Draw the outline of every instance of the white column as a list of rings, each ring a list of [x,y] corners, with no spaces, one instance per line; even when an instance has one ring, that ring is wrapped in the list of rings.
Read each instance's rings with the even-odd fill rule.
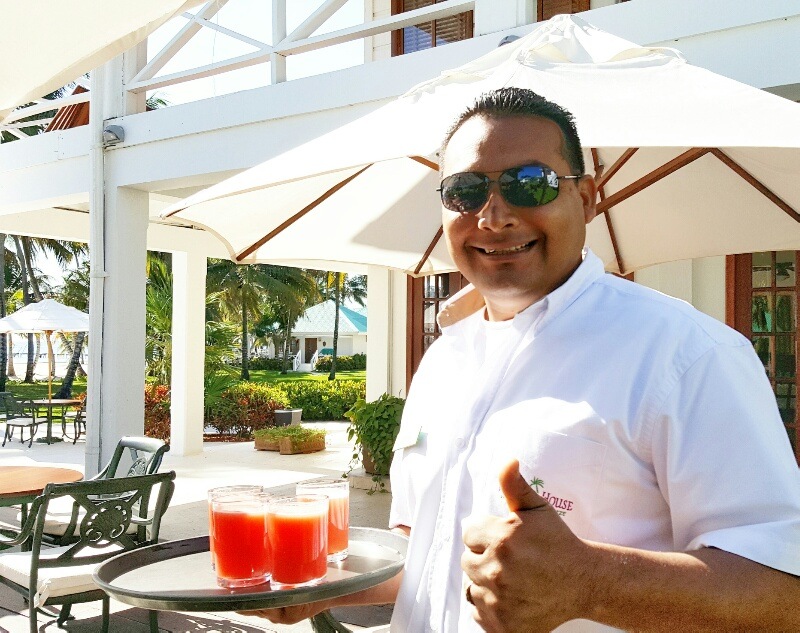
[[[103,295],[103,344],[101,350],[102,371],[100,380],[101,400],[99,425],[100,431],[100,464],[105,464],[110,458],[119,439],[125,435],[142,435],[144,431],[145,337],[146,241],[148,221],[149,199],[147,192],[123,187],[107,186],[105,198],[105,279]]]
[[[146,233],[148,220],[148,193],[116,187],[113,183],[114,173],[102,144],[103,129],[107,119],[145,110],[144,95],[130,95],[124,88],[125,77],[134,75],[146,60],[146,41],[92,72],[89,128],[91,138],[90,161],[90,331],[85,470],[87,477],[96,474],[109,459],[121,435],[141,435],[143,431],[144,346]]]
[[[367,273],[368,291],[367,351],[366,398],[368,402],[376,399],[384,393],[391,393],[391,359],[393,351],[391,273],[388,269],[370,266]]]
[[[207,261],[204,252],[172,252],[173,292],[171,393],[171,452],[180,455],[196,454],[202,451],[204,398],[205,310]]]

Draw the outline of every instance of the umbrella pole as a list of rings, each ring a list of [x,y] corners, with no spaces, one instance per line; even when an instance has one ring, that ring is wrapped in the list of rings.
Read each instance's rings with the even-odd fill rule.
[[[55,367],[54,366],[54,360],[52,350],[52,345],[50,340],[51,332],[46,330],[48,353],[48,399],[52,404],[52,380]]]

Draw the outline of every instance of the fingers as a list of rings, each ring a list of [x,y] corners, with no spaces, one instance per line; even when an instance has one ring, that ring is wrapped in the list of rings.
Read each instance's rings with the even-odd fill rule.
[[[532,510],[544,507],[548,507],[548,502],[536,492],[533,489],[520,473],[518,460],[512,460],[499,472],[499,478],[501,489],[506,499],[510,512],[516,512],[524,510]]]

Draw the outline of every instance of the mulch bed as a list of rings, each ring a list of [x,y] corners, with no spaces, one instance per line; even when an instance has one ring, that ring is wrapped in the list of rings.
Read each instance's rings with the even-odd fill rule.
[[[203,442],[252,442],[252,439],[248,439],[237,437],[236,435],[220,434],[216,434],[204,433],[203,438]]]

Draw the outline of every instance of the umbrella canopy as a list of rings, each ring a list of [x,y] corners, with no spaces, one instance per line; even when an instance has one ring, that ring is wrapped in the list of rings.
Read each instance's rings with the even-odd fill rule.
[[[412,89],[406,95],[366,116],[173,205],[161,214],[212,231],[224,242],[235,262],[266,262],[322,268],[327,263],[380,265],[419,275],[455,270],[442,238],[438,193],[438,146],[450,122],[480,93],[506,86],[526,87],[566,107],[575,114],[589,172],[595,174],[600,185],[598,216],[588,227],[587,242],[612,272],[626,272],[665,261],[753,251],[800,249],[800,181],[793,176],[800,171],[800,105],[691,65],[676,50],[642,47],[604,32],[573,16],[557,16],[518,40]]]
[[[52,400],[52,369],[54,365],[52,346],[50,339],[52,332],[89,332],[89,315],[77,309],[60,303],[52,299],[45,299],[39,302],[29,304],[0,320],[0,333],[45,333],[47,338],[48,360],[48,399]]]
[[[0,333],[80,332],[89,330],[89,315],[75,308],[64,305],[53,299],[45,299],[39,302],[29,304],[0,320]]]

